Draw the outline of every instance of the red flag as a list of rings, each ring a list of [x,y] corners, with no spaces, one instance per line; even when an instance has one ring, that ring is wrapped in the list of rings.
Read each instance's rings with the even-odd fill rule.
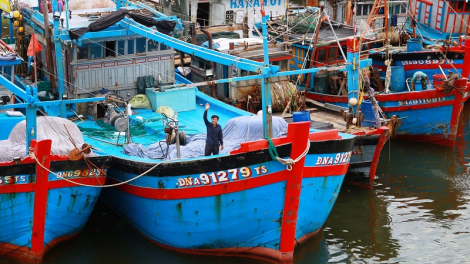
[[[36,53],[42,50],[42,48],[34,33],[33,33],[31,37],[27,53],[27,56],[35,56],[35,52]]]

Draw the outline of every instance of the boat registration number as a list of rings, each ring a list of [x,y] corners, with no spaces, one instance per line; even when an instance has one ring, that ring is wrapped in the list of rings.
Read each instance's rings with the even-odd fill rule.
[[[449,60],[443,59],[435,59],[431,60],[414,60],[404,61],[401,63],[405,66],[406,65],[417,65],[428,64],[426,65],[433,64],[445,64],[445,63],[449,64],[453,64],[455,62],[451,59]]]
[[[446,98],[444,97],[440,97],[436,98],[432,98],[424,99],[412,100],[400,101],[398,102],[400,106],[405,105],[415,105],[422,104],[439,102],[446,101]]]
[[[344,164],[349,163],[351,156],[351,152],[346,152],[344,153],[339,153],[337,154],[333,157],[317,157],[317,160],[315,165],[318,166],[333,165]]]
[[[27,177],[25,176],[0,176],[0,184],[8,184],[23,183],[27,183],[28,181]]]
[[[177,179],[176,185],[180,187],[198,186],[203,185],[207,185],[227,182],[232,181],[236,181],[242,179],[251,177],[253,175],[260,175],[268,173],[266,166],[262,166],[253,168],[248,167],[244,167],[214,172],[208,174],[204,173],[200,174],[199,177],[193,177],[181,178]]]
[[[58,179],[63,178],[74,178],[83,177],[100,176],[104,176],[107,174],[106,173],[105,169],[85,169],[83,170],[78,170],[58,172],[55,174],[57,174],[56,178]]]

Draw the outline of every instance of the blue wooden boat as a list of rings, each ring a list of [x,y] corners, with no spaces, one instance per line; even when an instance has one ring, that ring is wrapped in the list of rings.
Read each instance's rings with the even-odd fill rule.
[[[454,147],[456,138],[456,134],[461,112],[464,104],[469,98],[470,86],[468,86],[467,78],[462,78],[454,81],[453,89],[446,91],[441,85],[445,77],[442,75],[435,75],[431,79],[433,82],[433,88],[426,90],[421,89],[421,85],[416,84],[416,91],[409,91],[406,87],[405,79],[392,74],[391,79],[407,90],[388,93],[383,93],[375,94],[375,98],[384,114],[388,118],[396,117],[401,119],[401,124],[396,131],[396,138],[400,139],[418,141],[431,143],[448,147]],[[321,92],[309,91],[308,97],[315,100],[340,106],[347,106],[349,98],[346,96],[321,93]],[[468,67],[463,67],[462,72],[462,76],[468,76],[469,72]],[[367,94],[362,97],[360,93],[357,93],[357,98],[361,98],[368,99]],[[467,41],[462,50],[467,49],[467,45],[470,45]],[[466,52],[465,62],[470,58]]]
[[[105,184],[107,170],[111,162],[111,156],[96,154],[85,159],[79,149],[70,148],[62,140],[63,135],[77,135],[78,128],[72,122],[56,117],[42,117],[39,121],[36,117],[38,106],[58,103],[56,102],[42,102],[38,100],[36,87],[27,86],[20,88],[14,84],[14,69],[21,61],[13,50],[9,49],[4,42],[0,41],[3,50],[9,50],[10,54],[1,56],[2,75],[0,81],[2,92],[8,91],[2,98],[0,119],[2,124],[0,139],[2,152],[0,156],[0,221],[4,224],[0,230],[0,254],[23,262],[40,263],[45,253],[58,244],[75,236],[84,228],[98,198],[101,190],[101,185]],[[26,107],[26,118],[20,111],[4,112],[3,110],[21,109]],[[82,151],[89,154],[89,150],[86,146]],[[50,122],[55,123],[55,127],[45,124]],[[73,141],[81,142],[77,136]],[[12,104],[15,100],[22,104]]]
[[[450,48],[448,55],[453,56],[454,64],[445,59],[432,56],[442,56],[442,51],[411,51],[403,53],[398,58],[391,57],[397,65],[391,67],[390,93],[385,92],[382,78],[385,76],[385,72],[375,75],[371,74],[371,79],[375,92],[374,96],[382,112],[382,117],[386,120],[399,120],[400,126],[394,124],[393,127],[399,127],[392,133],[397,139],[401,139],[425,142],[450,147],[454,146],[459,119],[463,105],[469,98],[470,87],[466,85],[469,73],[466,62],[467,48],[461,41],[461,46]],[[304,75],[301,81],[308,91],[308,98],[322,103],[344,107],[347,113],[349,105],[350,94],[342,94],[340,89],[332,89],[341,85],[329,86],[327,74]],[[343,38],[337,42],[327,36],[326,39],[316,51],[314,55],[316,59],[311,65],[317,67],[332,64],[338,65],[337,58],[342,58],[342,50],[350,49],[349,45],[345,45],[348,40]],[[299,69],[306,55],[312,53],[312,49],[308,42],[294,44],[294,57],[291,64],[291,69]],[[434,85],[426,90],[416,83],[416,90],[412,91],[406,87],[410,87],[409,79],[417,69],[425,71]],[[460,79],[454,82],[453,89],[446,91],[441,87],[445,76],[435,74],[441,72],[440,67],[446,69],[457,67],[453,72],[462,71]],[[373,58],[370,66],[384,70],[385,68],[375,67],[386,59],[385,52],[374,54],[368,52],[355,60],[357,61],[364,60],[368,57]],[[367,91],[355,92],[355,103],[360,105],[359,110],[364,112],[362,101],[369,99]],[[357,43],[358,47],[369,42],[361,39]],[[406,63],[402,60],[412,60]],[[348,82],[348,87],[354,84]],[[337,83],[341,77],[333,82]],[[370,17],[371,22],[374,13]],[[359,51],[357,47],[353,50]],[[345,32],[340,30],[340,34]]]
[[[77,45],[85,45],[90,53],[90,45],[99,41],[114,41],[113,37],[120,37],[114,44],[115,52],[119,52],[119,41],[128,42],[145,36],[145,43],[157,44],[157,50],[146,50],[147,55],[125,54],[94,59],[88,53],[86,59],[72,61],[72,68],[62,67],[61,50],[56,50],[58,75],[77,76],[69,87],[70,97],[82,97],[112,85],[116,94],[104,97],[107,108],[105,119],[111,126],[102,123],[97,104],[92,103],[86,107],[76,105],[77,114],[89,114],[90,120],[78,122],[87,142],[113,158],[107,182],[114,187],[105,189],[102,194],[103,201],[154,243],[179,251],[196,254],[231,255],[288,263],[292,262],[295,245],[316,234],[326,220],[337,196],[349,165],[354,136],[340,133],[336,130],[309,132],[309,122],[289,123],[286,135],[272,127],[273,118],[268,111],[270,98],[268,93],[264,92],[263,108],[266,112],[261,116],[253,116],[203,95],[194,88],[186,87],[185,80],[174,74],[174,70],[169,71],[175,53],[170,47],[228,65],[234,65],[243,70],[257,72],[259,76],[241,77],[245,80],[313,72],[318,69],[279,73],[279,67],[222,54],[182,42],[155,30],[142,25],[141,17],[132,17],[126,9],[120,9],[124,2],[117,1],[117,12],[95,21],[109,25],[97,32],[94,23],[85,28],[71,28],[72,35],[54,29],[56,46],[75,54]],[[211,103],[210,114],[218,114],[222,125],[229,120],[235,125],[239,118],[249,118],[251,125],[263,128],[256,138],[248,137],[216,156],[204,157],[185,152],[197,150],[197,135],[206,131],[202,117],[204,103]],[[126,97],[138,93],[132,79],[132,86],[119,76],[123,61],[135,61],[125,67],[126,74],[132,72],[142,63],[146,71],[142,73],[162,82],[159,87],[146,88],[144,92],[151,103],[151,110],[137,109],[131,115]],[[167,145],[170,151],[165,153],[165,147],[155,147],[164,156],[138,157],[147,149],[131,143]],[[175,141],[182,140],[180,148],[169,145],[172,133],[165,134],[165,128],[174,129],[177,122],[177,130],[192,136],[184,147],[185,137],[176,136]],[[154,112],[162,106],[171,107],[179,116],[168,119]],[[93,76],[100,72],[115,79],[108,83],[105,75],[101,88],[92,85]],[[28,11],[25,16],[32,25],[41,18]],[[59,94],[64,94],[66,86],[62,78],[57,78]],[[128,10],[139,9],[133,3],[125,2]],[[133,147],[138,147],[135,156],[125,154]],[[60,96],[58,105],[63,106],[69,102]],[[140,126],[140,132],[133,135],[133,125]],[[165,84],[172,84],[176,81],[176,88],[164,88]],[[263,91],[269,90],[269,83],[262,82]],[[147,25],[161,19],[152,20],[144,20]],[[91,97],[77,100],[97,100]],[[81,89],[75,89],[72,85],[79,85]],[[127,110],[118,111],[124,105]],[[53,0],[53,10],[57,7]],[[151,55],[155,60],[149,61]]]
[[[185,253],[246,257],[272,261],[291,261],[295,245],[311,237],[320,229],[330,212],[347,171],[354,140],[353,136],[339,133],[335,130],[309,133],[309,122],[290,124],[286,137],[274,138],[272,140],[280,157],[297,157],[309,147],[304,166],[300,159],[290,172],[287,167],[270,156],[267,139],[242,143],[239,148],[227,153],[209,157],[184,158],[165,161],[126,155],[121,146],[112,145],[116,142],[99,133],[97,122],[86,121],[79,124],[88,142],[112,155],[113,159],[107,183],[120,186],[103,190],[101,199],[135,228],[155,244]],[[178,117],[182,131],[191,134],[203,133],[206,129],[202,119],[205,103],[211,103],[210,114],[217,114],[220,118],[220,124],[225,128],[228,120],[242,116],[254,119],[261,127],[261,118],[228,106],[195,90],[196,109],[189,111],[180,111]],[[132,141],[148,144],[164,140],[163,127],[160,119],[156,120],[154,112],[138,109],[139,113],[130,117],[132,122],[140,125],[139,120],[149,120],[140,128],[148,133],[132,136]],[[298,147],[294,138],[300,141],[302,145]]]
[[[56,245],[77,235],[84,227],[93,209],[101,190],[100,186],[105,183],[107,169],[111,161],[111,156],[94,157],[87,159],[99,168],[90,169],[85,160],[71,161],[67,155],[50,155],[51,140],[44,140],[37,142],[33,140],[29,149],[36,159],[31,155],[22,160],[15,160],[0,163],[0,221],[5,224],[0,233],[0,254],[12,258],[31,263],[40,263],[45,253]],[[91,186],[78,186],[77,183]],[[38,159],[44,167],[40,166]]]

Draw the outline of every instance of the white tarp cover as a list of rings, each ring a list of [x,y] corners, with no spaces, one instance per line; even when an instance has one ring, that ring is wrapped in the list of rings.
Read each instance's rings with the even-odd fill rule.
[[[224,150],[220,151],[220,153],[228,153],[231,151],[239,148],[241,143],[263,139],[263,123],[261,115],[257,115],[253,116],[242,116],[233,118],[229,120],[223,130],[223,134]],[[161,148],[158,142],[151,145],[147,148],[140,144],[133,143],[124,147],[123,153],[128,155],[154,159],[163,158],[162,148],[166,152],[167,143],[161,142]],[[188,138],[186,146],[180,146],[181,158],[191,158],[204,156],[206,136],[206,134],[199,134]],[[287,123],[283,118],[273,116],[273,137],[279,137],[287,135]],[[169,154],[167,160],[174,159],[177,157],[176,143],[169,146]]]
[[[43,116],[37,118],[37,142],[46,139],[52,139],[51,154],[63,154],[68,155],[74,146],[70,140],[67,131],[67,129],[79,150],[84,143],[83,136],[76,124],[66,119],[58,117]],[[0,141],[0,162],[5,161],[11,161],[15,157],[25,158],[27,156],[26,149],[26,121],[24,120],[16,125],[11,131],[8,139]],[[86,155],[87,156],[93,155],[92,154]]]

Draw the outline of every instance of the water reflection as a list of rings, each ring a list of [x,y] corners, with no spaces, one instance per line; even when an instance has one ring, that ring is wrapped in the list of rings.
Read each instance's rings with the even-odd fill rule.
[[[384,149],[378,169],[378,177],[374,190],[366,190],[344,184],[333,210],[324,228],[324,235],[299,247],[297,257],[298,263],[460,263],[467,262],[470,256],[466,246],[470,240],[470,212],[469,207],[470,167],[468,144],[470,140],[470,105],[467,105],[461,117],[461,125],[458,129],[458,138],[455,150],[427,144],[392,140]]]
[[[348,263],[467,263],[470,258],[470,252],[467,248],[470,240],[470,211],[469,207],[470,193],[470,153],[468,147],[470,140],[470,104],[464,108],[461,125],[458,129],[458,137],[455,150],[421,143],[392,140],[384,148],[377,172],[379,176],[373,191],[350,185],[344,185],[328,220],[320,233],[297,248],[294,253],[296,264]],[[50,264],[100,263],[99,264],[130,263],[233,264],[239,263],[260,264],[260,261],[223,257],[196,256],[178,253],[155,246],[99,203],[84,231],[75,238],[59,246],[46,255],[43,263]],[[13,264],[14,263],[0,256],[0,264]]]

